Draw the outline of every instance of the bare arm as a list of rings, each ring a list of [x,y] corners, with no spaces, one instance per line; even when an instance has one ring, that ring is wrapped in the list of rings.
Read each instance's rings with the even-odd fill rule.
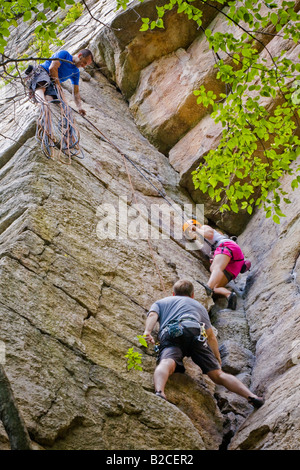
[[[80,96],[79,90],[79,86],[77,85],[73,85],[73,94],[74,100],[78,109],[78,111],[83,117],[86,113],[84,109],[82,109],[81,97]]]
[[[200,235],[208,240],[212,240],[214,235],[214,229],[207,225],[203,225],[202,227],[198,228],[197,226],[193,226],[193,230],[197,232],[196,233],[200,234]]]
[[[200,235],[202,240],[204,238],[203,237],[208,240],[212,240],[214,236],[214,229],[208,225],[203,225],[199,227],[199,225],[194,225],[193,221],[191,220],[186,223],[189,224],[189,225],[187,229],[185,229],[185,233],[188,237],[188,238],[196,240],[197,239],[197,235]]]
[[[206,330],[206,331],[208,338],[207,340],[209,345],[213,352],[216,358],[220,364],[221,366],[221,359],[219,351],[217,339],[214,333],[212,328],[210,328]]]
[[[156,312],[152,311],[151,311],[147,317],[146,322],[144,333],[145,338],[148,343],[152,343],[153,344],[155,343],[154,339],[151,334],[154,327],[158,319],[158,315]]]
[[[56,86],[60,86],[60,83],[58,75],[58,70],[60,66],[61,65],[59,60],[53,60],[49,68],[49,74],[51,78],[55,81]]]

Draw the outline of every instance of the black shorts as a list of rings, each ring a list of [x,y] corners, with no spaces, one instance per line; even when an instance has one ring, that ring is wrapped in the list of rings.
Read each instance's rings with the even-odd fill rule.
[[[54,97],[57,98],[57,94],[55,86],[51,79],[50,75],[48,73],[42,66],[39,66],[34,69],[32,76],[29,86],[30,89],[34,91],[38,88],[46,88],[45,95],[49,95]]]
[[[220,369],[220,365],[207,342],[199,341],[198,338],[200,331],[198,328],[184,328],[183,335],[172,339],[166,331],[160,339],[160,345],[159,356],[157,361],[158,363],[163,359],[173,359],[176,363],[176,367],[175,372],[185,373],[185,369],[183,363],[183,357],[191,357],[194,363],[198,365],[204,374],[214,370]]]
[[[231,273],[225,269],[223,272],[224,272],[224,274],[228,280],[229,283],[232,279],[233,280],[234,277],[232,273]]]

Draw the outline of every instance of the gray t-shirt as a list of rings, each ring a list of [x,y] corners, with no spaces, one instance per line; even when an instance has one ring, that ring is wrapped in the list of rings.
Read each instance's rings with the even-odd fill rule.
[[[187,315],[191,318],[193,318],[198,322],[205,322],[205,329],[211,328],[211,323],[207,311],[199,302],[192,298],[185,296],[179,296],[169,296],[155,302],[151,307],[148,314],[152,311],[156,312],[158,315],[158,319],[160,326],[160,332],[171,320],[178,320],[183,315]]]

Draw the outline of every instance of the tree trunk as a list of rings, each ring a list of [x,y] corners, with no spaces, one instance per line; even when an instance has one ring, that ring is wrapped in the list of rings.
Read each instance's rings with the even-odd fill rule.
[[[2,421],[10,442],[11,450],[32,450],[30,438],[24,422],[17,407],[9,381],[1,364],[0,365],[0,418]]]

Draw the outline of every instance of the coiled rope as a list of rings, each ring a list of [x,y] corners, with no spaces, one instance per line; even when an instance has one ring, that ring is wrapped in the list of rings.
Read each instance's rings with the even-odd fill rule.
[[[71,164],[72,157],[84,158],[84,155],[79,145],[80,138],[80,134],[75,124],[73,114],[73,110],[66,102],[64,98],[63,93],[60,87],[56,87],[57,94],[57,98],[48,103],[41,101],[36,97],[35,98],[40,105],[40,112],[37,120],[36,135],[36,139],[40,142],[42,151],[47,158],[52,159],[56,158],[64,164]]]

